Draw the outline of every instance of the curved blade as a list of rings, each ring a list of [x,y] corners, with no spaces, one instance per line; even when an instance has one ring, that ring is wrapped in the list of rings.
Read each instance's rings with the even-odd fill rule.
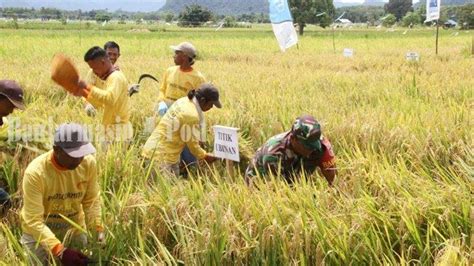
[[[149,78],[157,82],[159,82],[158,79],[157,79],[153,76],[149,74],[143,74],[139,77],[138,81],[138,85],[140,83],[142,79],[147,78]]]

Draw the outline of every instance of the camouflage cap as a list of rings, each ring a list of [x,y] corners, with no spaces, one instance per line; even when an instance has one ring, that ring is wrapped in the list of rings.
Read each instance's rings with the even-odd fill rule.
[[[320,140],[321,134],[321,127],[319,123],[313,116],[309,115],[303,115],[296,119],[292,127],[292,133],[300,143],[304,145],[308,149],[321,151],[322,149]]]

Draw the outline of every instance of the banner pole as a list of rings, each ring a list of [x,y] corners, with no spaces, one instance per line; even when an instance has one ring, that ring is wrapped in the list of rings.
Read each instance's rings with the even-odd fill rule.
[[[233,168],[234,164],[233,161],[229,160],[230,159],[225,159],[227,173],[231,179],[234,178],[235,174],[234,176],[234,166]]]
[[[471,55],[474,55],[474,37],[473,35],[471,42],[471,48],[472,46],[471,51]]]
[[[79,45],[81,48],[82,49],[81,45],[82,47],[82,13],[80,9],[79,14],[79,21],[80,19],[79,24]]]
[[[438,44],[439,28],[439,18],[437,21],[436,39],[436,55],[438,55]]]

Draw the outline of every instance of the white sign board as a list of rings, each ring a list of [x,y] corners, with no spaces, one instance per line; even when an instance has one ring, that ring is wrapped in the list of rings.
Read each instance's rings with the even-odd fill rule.
[[[214,132],[214,156],[220,158],[227,159],[238,162],[240,161],[238,141],[238,128],[227,127],[225,126],[215,125],[217,126],[213,126]]]
[[[440,16],[440,8],[441,0],[427,0],[426,3],[426,18],[425,22],[428,22],[434,20],[438,20]]]
[[[416,52],[408,52],[406,55],[406,60],[409,61],[419,61],[419,54]]]
[[[343,53],[344,57],[353,57],[354,52],[353,49],[349,48],[344,48]]]

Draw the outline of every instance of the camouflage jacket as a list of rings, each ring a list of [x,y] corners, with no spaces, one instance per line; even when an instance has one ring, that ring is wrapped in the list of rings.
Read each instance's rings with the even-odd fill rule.
[[[313,173],[317,167],[324,169],[334,167],[335,163],[335,158],[330,141],[322,136],[321,135],[322,152],[313,152],[307,159],[295,153],[290,146],[290,136],[289,132],[285,132],[272,137],[261,147],[257,151],[250,163],[246,171],[246,177],[250,177],[257,176],[257,174],[264,175],[271,173],[282,176],[289,182],[293,182],[293,178],[304,172],[307,174]]]

